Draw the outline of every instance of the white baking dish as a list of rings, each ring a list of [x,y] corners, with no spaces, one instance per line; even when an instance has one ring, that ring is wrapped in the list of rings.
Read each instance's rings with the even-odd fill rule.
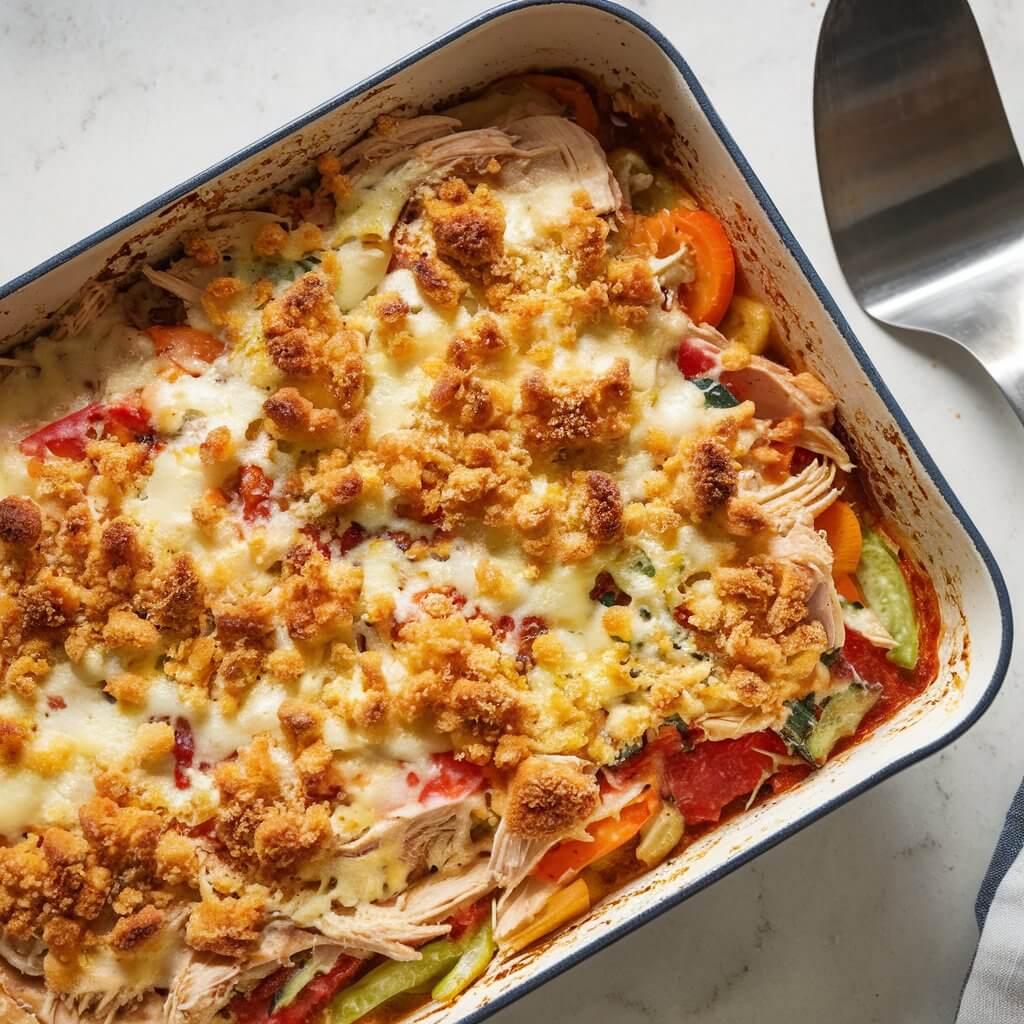
[[[674,152],[699,198],[726,223],[750,289],[770,300],[790,358],[814,371],[840,396],[841,421],[878,502],[906,531],[906,540],[935,583],[944,624],[939,677],[928,691],[862,744],[836,758],[800,786],[755,808],[695,843],[686,853],[619,891],[550,943],[498,964],[451,1009],[428,1004],[414,1018],[477,1021],[761,853],[830,810],[959,736],[981,715],[1002,682],[1010,652],[1012,629],[1006,587],[987,547],[942,478],[678,52],[654,28],[629,11],[601,1],[547,3],[526,0],[487,13],[8,284],[0,292],[0,350],[32,334],[74,305],[75,297],[90,280],[110,288],[143,264],[168,256],[178,235],[218,208],[245,206],[309,173],[316,154],[350,144],[383,111],[430,108],[509,73],[567,66],[596,76],[610,87],[629,86],[638,100],[658,104],[671,121]]]

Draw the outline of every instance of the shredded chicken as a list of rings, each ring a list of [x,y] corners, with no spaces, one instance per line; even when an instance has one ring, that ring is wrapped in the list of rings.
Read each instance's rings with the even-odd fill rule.
[[[833,463],[814,461],[797,474],[786,479],[777,485],[767,486],[761,485],[756,474],[745,471],[740,476],[740,491],[751,495],[774,522],[778,532],[785,532],[798,519],[813,521],[839,497],[839,491],[832,486],[835,476],[836,468]]]
[[[70,311],[62,317],[58,326],[53,333],[54,338],[72,337],[79,333],[96,320],[109,306],[116,292],[110,285],[104,285],[94,280],[85,285],[71,304]]]
[[[846,472],[853,468],[849,455],[830,429],[834,421],[835,399],[820,381],[808,374],[796,375],[779,364],[755,355],[744,369],[730,371],[722,376],[722,381],[737,398],[754,402],[757,416],[762,419],[777,421],[796,415],[802,420],[803,429],[795,444],[830,459]]]
[[[151,988],[125,984],[125,974],[121,964],[112,954],[106,953],[90,959],[88,970],[83,972],[74,990],[56,993],[48,989],[44,1004],[38,1013],[42,1021],[48,1024],[110,1024],[120,1013],[134,1021],[157,1021],[153,1008],[160,1005],[155,997],[147,1000]]]
[[[155,270],[146,265],[143,269],[144,276],[154,285],[180,298],[187,303],[198,306],[201,302],[202,290],[196,286],[187,282],[176,276],[164,271]]]
[[[841,647],[846,639],[841,605],[832,576],[833,554],[823,534],[804,523],[797,522],[785,534],[776,536],[769,542],[769,555],[779,559],[785,559],[807,568],[814,574],[815,585],[808,600],[809,619],[821,623],[825,630],[829,650]]]
[[[354,183],[363,178],[372,170],[374,178],[379,178],[387,171],[410,158],[417,147],[424,143],[456,132],[462,126],[456,118],[439,115],[425,115],[417,117],[395,121],[387,133],[374,133],[346,150],[340,157],[341,166]]]
[[[472,866],[450,875],[436,875],[428,877],[399,896],[395,908],[407,915],[409,919],[419,922],[442,921],[464,904],[469,903],[483,896],[495,886],[487,858],[480,858]]]
[[[563,117],[552,115],[538,115],[519,119],[509,124],[506,130],[518,138],[518,146],[535,154],[529,165],[513,164],[503,173],[503,183],[520,191],[530,191],[551,181],[568,182],[573,191],[581,190],[587,194],[594,213],[599,215],[618,211],[622,203],[621,190],[608,164],[606,156],[598,141],[584,129]]]
[[[897,646],[897,642],[888,631],[876,613],[867,607],[859,607],[845,601],[841,602],[844,622],[847,627],[859,633],[872,645],[885,650],[891,650]]]
[[[478,798],[470,797],[462,800],[424,808],[418,805],[412,805],[380,821],[360,836],[341,846],[335,855],[340,859],[357,858],[373,851],[386,844],[392,845],[401,850],[401,857],[412,876],[427,869],[435,869],[447,866],[454,860],[459,864],[471,854],[473,845],[470,835],[471,811],[479,802]]]
[[[514,137],[499,129],[491,127],[451,134],[419,145],[415,150],[415,157],[433,172],[445,173],[459,164],[467,163],[482,171],[491,159],[521,158],[529,160],[536,155],[535,151],[518,147]]]
[[[174,978],[164,1006],[163,1017],[165,1024],[207,1024],[230,1000],[236,988],[270,973],[289,961],[295,954],[319,945],[329,945],[322,937],[313,932],[296,928],[284,921],[274,921],[267,926],[254,953],[245,960],[232,961],[204,953],[192,952]]]
[[[520,928],[534,918],[543,908],[551,896],[558,888],[558,884],[541,878],[527,877],[520,884],[504,893],[498,903],[496,913],[495,938],[499,946]]]
[[[696,719],[694,724],[700,728],[708,741],[733,739],[774,727],[778,724],[777,715],[750,711],[746,713],[728,713],[709,715]]]
[[[417,947],[430,940],[447,934],[451,927],[446,924],[417,924],[406,914],[393,907],[383,907],[373,904],[365,904],[356,908],[340,911],[327,910],[318,916],[304,921],[307,926],[319,932],[346,953],[358,956],[380,954],[394,960],[414,960],[420,957]]]

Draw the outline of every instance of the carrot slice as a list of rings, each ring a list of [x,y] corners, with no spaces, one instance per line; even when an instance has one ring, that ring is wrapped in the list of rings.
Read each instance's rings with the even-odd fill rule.
[[[534,875],[552,882],[566,881],[576,876],[585,867],[623,845],[635,836],[659,806],[659,798],[654,789],[650,787],[623,808],[618,817],[604,818],[590,824],[586,831],[592,837],[592,841],[566,840],[556,845],[541,859],[534,871]]]
[[[693,250],[696,272],[694,281],[679,288],[679,300],[695,323],[719,324],[725,315],[732,300],[735,283],[735,260],[732,248],[721,222],[709,212],[680,206],[648,217],[635,217],[630,228],[626,251],[645,250],[662,259],[674,253],[685,243]]]
[[[833,575],[837,577],[850,574],[856,571],[861,556],[862,538],[861,528],[857,517],[849,503],[838,499],[816,519],[815,524],[817,529],[824,530],[834,554]]]
[[[732,299],[735,282],[735,262],[732,247],[719,220],[705,210],[687,210],[676,218],[678,236],[690,245],[695,254],[696,278],[692,283],[682,286],[679,292],[680,300],[695,323],[706,323],[716,326],[723,318]]]
[[[547,94],[567,108],[573,119],[581,127],[596,137],[599,127],[599,121],[595,106],[588,91],[580,82],[566,77],[546,74],[531,74],[522,76],[520,80],[538,90]]]
[[[837,591],[841,596],[852,603],[864,605],[864,598],[853,576],[848,574],[843,574],[835,577],[835,583]]]

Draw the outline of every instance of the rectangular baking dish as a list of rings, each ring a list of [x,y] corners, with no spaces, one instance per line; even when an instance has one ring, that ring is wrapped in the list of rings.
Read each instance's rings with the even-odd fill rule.
[[[324,150],[339,151],[367,130],[378,113],[434,108],[510,72],[569,67],[597,77],[609,88],[628,87],[639,101],[659,106],[668,119],[672,152],[701,202],[725,222],[750,291],[771,303],[789,360],[818,374],[840,398],[840,419],[880,508],[905,529],[907,542],[936,585],[943,623],[939,677],[924,695],[879,729],[868,741],[840,755],[798,787],[738,817],[596,906],[590,915],[540,947],[498,963],[450,1009],[430,1003],[412,1018],[418,1021],[439,1019],[466,1024],[483,1018],[730,872],[838,806],[960,736],[989,705],[1001,684],[1010,654],[1012,627],[1006,587],[988,549],[905,418],[678,51],[655,28],[628,10],[602,0],[550,2],[524,0],[484,14],[0,288],[0,352],[66,317],[172,251],[178,236],[218,209],[248,207],[275,190],[297,184]]]

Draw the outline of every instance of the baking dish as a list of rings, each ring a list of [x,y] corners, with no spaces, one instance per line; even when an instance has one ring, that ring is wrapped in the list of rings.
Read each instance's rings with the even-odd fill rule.
[[[432,107],[504,74],[565,65],[600,78],[608,87],[628,86],[639,101],[658,104],[672,128],[673,153],[702,202],[727,224],[751,292],[772,302],[789,359],[814,371],[840,396],[843,424],[878,502],[895,523],[914,524],[906,539],[936,585],[945,625],[940,675],[925,695],[884,725],[869,743],[856,747],[806,783],[701,839],[681,857],[619,891],[585,919],[547,945],[498,965],[450,1011],[431,1004],[416,1016],[424,1020],[442,1013],[458,1021],[479,1019],[714,880],[850,797],[957,736],[987,707],[1001,680],[1009,653],[1010,627],[1006,591],[986,548],[917,441],[679,55],[655,30],[625,10],[604,4],[523,4],[502,8],[475,21],[15,281],[0,292],[0,332],[13,343],[58,316],[84,285],[109,289],[140,265],[166,257],[182,231],[194,227],[215,208],[257,204],[266,193],[295,183],[320,151],[340,149],[362,133],[379,112]]]

